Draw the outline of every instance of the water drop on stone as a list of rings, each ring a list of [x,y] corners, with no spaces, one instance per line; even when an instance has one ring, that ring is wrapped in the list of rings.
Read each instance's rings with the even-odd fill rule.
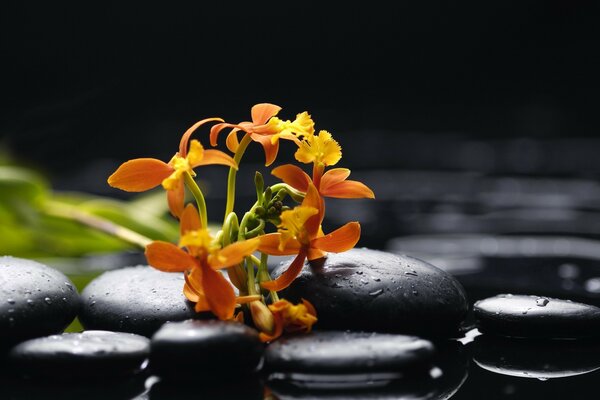
[[[536,305],[540,307],[545,307],[549,302],[550,301],[546,298],[538,298],[536,301]]]
[[[382,280],[380,278],[376,277],[370,277],[376,282],[380,282]]]
[[[374,297],[378,296],[383,293],[383,289],[380,289],[373,292],[370,292],[369,295]]]
[[[415,290],[414,291],[413,289],[412,294],[416,296],[418,295],[418,292]]]
[[[34,305],[34,301],[30,299],[27,299],[26,302],[28,306],[33,307]]]
[[[15,304],[15,300],[11,298],[7,299],[8,304]]]
[[[45,297],[44,300],[45,303],[49,305],[52,304],[52,300],[48,297]]]
[[[8,319],[9,325],[10,327],[14,327],[15,323],[15,319],[13,317],[9,317]]]

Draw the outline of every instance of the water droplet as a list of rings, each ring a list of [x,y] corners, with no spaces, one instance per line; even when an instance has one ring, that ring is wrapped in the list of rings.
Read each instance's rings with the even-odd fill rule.
[[[7,300],[8,304],[15,304],[15,300],[10,298],[8,299]]]
[[[93,301],[91,302],[90,303],[90,307],[91,307],[95,306],[96,302],[97,301]]]
[[[411,270],[413,271],[409,271],[405,272],[405,275],[418,276],[416,272],[417,271]]]
[[[34,301],[30,299],[27,299],[26,302],[28,306],[33,307],[34,305]]]
[[[418,296],[418,292],[415,290],[413,290],[412,293],[413,295]]]
[[[9,325],[10,327],[14,327],[15,323],[15,319],[13,317],[9,317],[8,319]]]
[[[333,288],[341,288],[344,287],[336,282],[330,286]]]
[[[363,273],[363,271],[356,271],[355,273],[359,275],[362,275]]]
[[[369,283],[367,280],[361,278],[360,281],[361,283],[365,285]]]
[[[52,304],[52,300],[48,297],[45,297],[44,300],[45,303],[49,305]]]
[[[380,289],[373,292],[370,292],[369,295],[374,297],[378,296],[383,293],[383,289]]]
[[[524,315],[528,314],[528,310],[529,311],[532,309],[530,308],[525,309],[527,310],[522,311],[523,316]]]
[[[8,313],[14,313],[15,310],[13,309],[8,309]]]
[[[372,277],[374,276],[370,277],[374,280],[372,281],[379,282],[382,280],[380,278],[376,277]]]
[[[66,303],[68,302],[67,298],[63,297],[62,296],[62,301]]]
[[[536,378],[540,381],[547,381],[548,379],[549,378],[541,377]]]
[[[550,301],[546,298],[538,298],[536,301],[536,305],[540,307],[545,307],[549,302]]]

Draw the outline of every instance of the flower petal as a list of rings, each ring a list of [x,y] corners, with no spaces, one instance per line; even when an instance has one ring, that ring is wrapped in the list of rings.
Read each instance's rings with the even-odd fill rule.
[[[223,119],[219,118],[208,118],[197,122],[188,129],[182,136],[180,142],[179,148],[179,152],[180,156],[185,158],[187,154],[188,144],[189,139],[192,134],[201,126],[206,123],[214,121],[223,122]]]
[[[153,188],[161,184],[163,180],[170,176],[174,169],[169,165],[160,160],[152,158],[140,158],[127,161],[120,166],[108,179],[108,185],[130,192],[142,192]]]
[[[221,320],[228,320],[233,318],[236,302],[236,297],[232,286],[220,271],[215,271],[207,265],[203,263],[201,264],[202,276],[202,287],[206,296],[206,300],[210,306],[211,311]]]
[[[279,178],[285,183],[289,185],[295,189],[302,192],[307,192],[309,183],[312,182],[310,177],[299,167],[295,165],[291,164],[287,164],[274,168],[271,172],[271,174]]]
[[[234,159],[225,153],[221,151],[217,150],[204,150],[202,159],[192,164],[192,168],[199,166],[216,164],[228,166],[233,168],[237,170],[238,168],[237,164]]]
[[[221,250],[215,255],[210,255],[208,259],[209,265],[214,269],[229,267],[240,263],[247,256],[253,253],[258,247],[260,242],[259,238],[253,238],[228,245]]]
[[[306,230],[308,233],[310,238],[314,238],[318,235],[319,229],[324,217],[324,204],[323,200],[319,194],[314,184],[310,183],[307,191],[302,203],[302,206],[312,207],[318,209],[319,213],[312,217],[307,220],[304,225]]]
[[[266,123],[270,118],[278,114],[282,107],[272,104],[268,103],[261,103],[253,106],[251,110],[251,115],[253,124],[257,125],[261,125]]]
[[[148,262],[153,267],[165,272],[181,272],[194,267],[196,264],[196,260],[190,255],[175,245],[171,243],[160,241],[154,241],[146,246],[145,255]]]
[[[272,143],[272,142],[269,136],[262,135],[258,134],[251,134],[252,140],[261,144],[264,150],[265,154],[265,166],[271,165],[274,161],[278,153],[279,147],[279,142]]]
[[[306,258],[306,252],[302,249],[296,257],[288,267],[276,280],[263,282],[262,281],[261,286],[266,289],[273,291],[279,291],[289,286],[293,281],[300,273],[304,265],[304,262]]]
[[[309,248],[307,252],[307,258],[310,262],[311,261],[322,258],[327,256],[327,252],[314,248]]]
[[[324,188],[338,183],[343,181],[347,179],[351,172],[348,168],[333,168],[324,173],[321,178],[321,182],[319,190],[322,194]]]
[[[324,196],[336,198],[367,198],[374,199],[375,196],[372,190],[362,183],[358,181],[348,180],[324,187],[324,183],[322,179],[321,186],[321,194]]]
[[[359,240],[361,231],[359,222],[350,222],[327,235],[311,240],[311,247],[321,250],[337,253],[346,251],[354,247]]]
[[[198,211],[194,205],[190,203],[185,208],[181,215],[180,224],[180,236],[183,237],[187,232],[201,229],[201,222]]]
[[[210,306],[207,301],[204,293],[202,289],[202,273],[200,268],[195,268],[188,274],[184,273],[185,281],[183,292],[188,300],[196,303],[195,308],[196,312],[210,311]]]
[[[184,209],[185,196],[184,185],[180,184],[176,189],[171,190],[167,190],[167,200],[170,211],[173,216],[180,218],[181,215]]]
[[[215,147],[217,144],[218,136],[223,129],[230,128],[234,129],[232,128],[242,129],[242,127],[238,125],[234,124],[228,123],[223,122],[223,123],[216,124],[211,127],[210,134],[209,133],[210,142],[211,146]]]
[[[239,142],[237,134],[239,130],[240,129],[232,129],[230,133],[228,135],[226,139],[226,145],[229,150],[234,153],[236,152],[239,146]]]
[[[272,233],[270,234],[266,234],[258,237],[260,243],[258,247],[258,250],[266,254],[279,256],[288,255],[294,255],[299,253],[301,247],[300,243],[296,240],[288,240],[286,243],[284,248],[280,251],[279,247],[281,240],[281,233]]]

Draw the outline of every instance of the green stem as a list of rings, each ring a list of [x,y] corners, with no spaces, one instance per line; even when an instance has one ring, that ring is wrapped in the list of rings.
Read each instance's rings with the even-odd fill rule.
[[[257,295],[256,288],[254,269],[254,265],[250,262],[246,261],[246,266],[248,282],[248,294],[251,295]]]
[[[225,219],[234,210],[235,196],[235,190],[237,169],[230,168],[228,176],[227,191],[227,199],[225,213]],[[238,147],[234,155],[234,160],[238,166],[246,150],[251,141],[251,138],[249,134],[246,134],[243,138]]]
[[[186,171],[184,174],[184,177],[186,185],[193,195],[196,201],[198,207],[201,224],[201,227],[205,229],[208,227],[208,223],[206,204],[203,194],[196,182],[193,178],[190,173]]]
[[[237,216],[233,211],[226,217],[223,227],[223,234],[222,243],[223,247],[224,247],[230,244],[233,237],[233,233],[237,230],[239,230],[239,226]]]
[[[259,285],[261,282],[272,281],[271,277],[268,271],[267,263],[268,259],[268,254],[261,253],[260,265],[259,265],[258,269]],[[280,300],[276,291],[270,291],[270,295],[273,303]]]
[[[75,221],[85,225],[116,237],[124,241],[144,249],[152,240],[140,234],[106,219],[102,218],[81,210],[73,206],[53,201],[49,201],[46,205],[44,210],[46,214],[53,216]]]

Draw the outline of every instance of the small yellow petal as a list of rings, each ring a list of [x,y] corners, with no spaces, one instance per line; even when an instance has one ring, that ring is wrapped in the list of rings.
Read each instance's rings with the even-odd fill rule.
[[[193,165],[197,164],[201,162],[204,156],[204,149],[199,141],[194,139],[190,143],[190,148],[186,158],[189,164]]]

